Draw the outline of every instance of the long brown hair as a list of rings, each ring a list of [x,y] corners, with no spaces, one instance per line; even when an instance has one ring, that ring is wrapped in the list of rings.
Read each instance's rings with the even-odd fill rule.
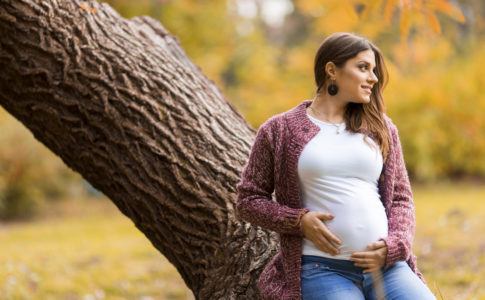
[[[371,99],[368,104],[356,103],[348,102],[344,116],[346,124],[348,130],[352,132],[364,133],[364,137],[369,136],[375,140],[379,146],[385,162],[389,149],[389,133],[383,115],[385,109],[382,92],[388,81],[388,75],[383,56],[378,47],[377,47],[365,37],[353,33],[343,32],[337,32],[326,37],[319,47],[314,60],[314,69],[315,81],[317,88],[316,93],[319,94],[322,90],[325,91],[327,87],[327,82],[329,78],[325,71],[326,64],[331,61],[339,68],[343,67],[346,61],[354,57],[360,52],[371,49],[374,53],[376,62],[376,70],[374,71],[379,81],[372,87]]]

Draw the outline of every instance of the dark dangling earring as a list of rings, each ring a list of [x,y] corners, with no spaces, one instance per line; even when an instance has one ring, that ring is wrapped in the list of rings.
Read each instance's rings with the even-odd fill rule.
[[[327,89],[329,94],[333,96],[337,94],[338,92],[338,86],[336,84],[332,83],[328,86],[328,88]],[[331,81],[335,82],[334,80]]]

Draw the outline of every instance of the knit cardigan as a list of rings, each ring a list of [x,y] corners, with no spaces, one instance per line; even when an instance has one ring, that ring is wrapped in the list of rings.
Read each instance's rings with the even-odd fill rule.
[[[262,299],[301,299],[301,291],[300,278],[303,235],[300,225],[301,216],[310,210],[303,207],[297,171],[298,159],[305,145],[319,132],[320,128],[310,120],[306,114],[306,109],[313,101],[306,100],[287,111],[272,116],[259,127],[247,161],[242,170],[240,180],[236,185],[237,199],[235,211],[238,218],[265,229],[277,232],[280,238],[280,248],[260,273],[257,284]],[[411,250],[415,232],[415,213],[413,195],[410,185],[397,128],[389,117],[384,112],[383,117],[390,133],[390,147],[388,157],[385,161],[378,182],[378,190],[388,218],[388,236],[382,239],[386,244],[388,250],[384,268],[388,268],[397,261],[404,260],[426,285],[425,279],[417,267],[417,259]],[[275,202],[273,198],[273,190],[275,195]]]

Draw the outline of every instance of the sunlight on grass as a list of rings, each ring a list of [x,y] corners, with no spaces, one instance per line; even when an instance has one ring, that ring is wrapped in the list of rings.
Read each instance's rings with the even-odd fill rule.
[[[1,227],[0,234],[0,299],[56,299],[193,299],[192,293],[185,285],[173,266],[155,249],[144,235],[136,229],[130,220],[122,215],[113,204],[105,200],[89,200],[89,202],[65,203],[74,213],[64,217],[53,217],[29,223],[20,223]]]
[[[485,186],[466,184],[443,184],[424,187],[413,186],[416,209],[417,224],[414,248],[415,252],[418,257],[418,265],[425,277],[429,286],[439,299],[485,299],[485,239],[482,234],[485,230]]]
[[[86,201],[67,201],[54,206],[49,215],[35,221],[0,226],[0,299],[179,299],[194,299],[190,291],[172,265],[155,249],[144,235],[136,229],[130,220],[122,215],[112,203],[106,200],[90,200]],[[417,225],[414,249],[418,259],[418,265],[425,277],[430,288],[438,299],[485,299],[485,240],[482,235],[485,230],[485,186],[466,184],[441,184],[430,186],[413,186],[417,216]]]

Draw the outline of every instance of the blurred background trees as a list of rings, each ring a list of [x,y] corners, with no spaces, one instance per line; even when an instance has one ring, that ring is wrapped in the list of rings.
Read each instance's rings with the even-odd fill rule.
[[[315,51],[326,35],[336,31],[349,31],[367,36],[383,51],[391,78],[384,94],[387,112],[398,126],[415,197],[418,229],[414,246],[420,266],[438,299],[481,299],[485,293],[483,286],[485,242],[480,236],[485,229],[485,191],[484,187],[485,169],[484,109],[485,96],[482,90],[485,85],[485,2],[481,0],[389,0],[385,1],[283,0],[108,0],[108,4],[127,18],[146,14],[157,19],[177,38],[188,55],[246,117],[255,128],[269,117],[314,96],[313,61]],[[172,265],[160,260],[160,254],[128,219],[123,217],[112,203],[35,139],[29,131],[0,107],[0,250],[0,294],[8,299],[42,299],[55,297],[65,299],[100,299],[116,297],[134,299],[190,299],[191,294]],[[7,223],[6,221],[39,218],[36,222]],[[477,184],[467,184],[467,179],[473,179]]]
[[[485,97],[481,90],[485,83],[484,61],[485,2],[477,0],[455,1],[412,1],[226,0],[197,1],[193,0],[141,0],[136,2],[125,0],[109,0],[109,4],[126,18],[141,15],[149,15],[157,19],[177,37],[188,55],[240,110],[255,128],[271,115],[288,109],[303,100],[314,97],[313,66],[314,53],[325,36],[336,31],[349,31],[367,36],[383,51],[390,74],[390,81],[384,93],[388,113],[398,126],[403,144],[407,166],[413,181],[455,180],[468,178],[483,179],[485,174],[485,148],[483,112]],[[82,178],[63,165],[62,161],[53,155],[42,145],[36,142],[27,130],[4,111],[0,111],[0,219],[33,216],[43,202],[86,193],[92,190]]]
[[[477,0],[457,1],[338,1],[242,0],[186,1],[143,1],[135,3],[128,1],[107,1],[127,17],[143,14],[155,16],[180,40],[183,47],[196,64],[222,89],[227,98],[241,110],[251,124],[256,127],[272,114],[286,110],[300,101],[314,96],[313,67],[314,53],[325,36],[336,31],[352,31],[367,36],[384,52],[390,73],[390,82],[384,94],[388,112],[400,129],[410,177],[418,181],[472,178],[483,178],[485,174],[485,161],[481,157],[484,153],[484,123],[481,112],[485,104],[484,96],[479,91],[485,79],[480,62],[484,61],[485,3]]]
[[[81,176],[70,169],[56,156],[42,144],[35,140],[32,133],[0,107],[0,220],[6,221],[31,218],[44,208],[47,202],[54,202],[69,198],[81,198],[88,195],[98,195],[96,190],[92,189],[89,183],[83,180]]]

